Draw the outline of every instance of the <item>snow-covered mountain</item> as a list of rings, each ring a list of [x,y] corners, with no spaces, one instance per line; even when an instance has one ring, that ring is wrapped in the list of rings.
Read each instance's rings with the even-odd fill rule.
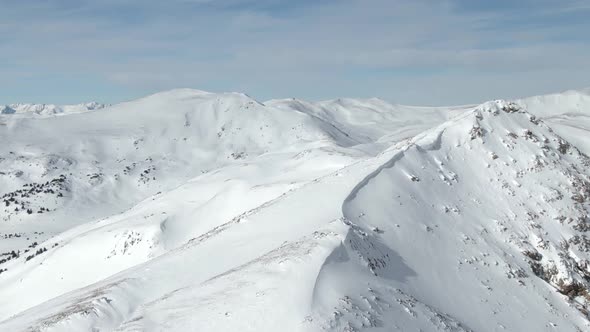
[[[88,103],[69,105],[39,104],[20,104],[0,105],[0,115],[5,115],[25,113],[29,113],[30,115],[43,116],[51,116],[68,114],[73,113],[78,113],[100,109],[107,107],[108,105],[95,102]]]
[[[217,94],[183,88],[104,108],[60,117],[6,116],[0,118],[0,192],[3,205],[0,211],[0,331],[457,331],[588,331],[589,284],[590,170],[588,127],[577,125],[590,109],[590,101],[584,91],[505,102],[495,101],[476,106],[430,108],[393,105],[377,99],[360,100],[344,99],[315,103],[291,99],[259,102],[239,93]]]
[[[590,130],[590,114],[588,111],[588,105],[590,105],[590,89],[577,91],[573,90],[562,93],[533,97],[515,101],[521,106],[543,119],[564,138],[573,143],[585,153],[590,155],[590,142],[587,138]]]

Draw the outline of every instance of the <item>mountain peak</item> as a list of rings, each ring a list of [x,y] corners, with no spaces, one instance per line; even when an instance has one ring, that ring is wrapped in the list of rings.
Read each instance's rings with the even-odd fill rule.
[[[0,105],[0,114],[12,114],[16,113],[16,110],[7,105]]]

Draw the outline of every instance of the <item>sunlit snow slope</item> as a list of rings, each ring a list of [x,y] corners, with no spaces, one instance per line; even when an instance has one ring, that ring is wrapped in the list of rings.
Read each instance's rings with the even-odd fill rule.
[[[590,143],[586,134],[568,130],[562,119],[575,113],[578,118],[590,111],[590,103],[582,91],[532,98],[513,102],[497,101],[471,107],[427,108],[392,105],[377,99],[360,100],[344,99],[315,103],[289,99],[260,103],[241,93],[215,94],[184,88],[93,111],[56,117],[0,115],[0,194],[2,198],[0,233],[0,331],[555,331],[588,331],[589,245],[590,159],[583,153]]]

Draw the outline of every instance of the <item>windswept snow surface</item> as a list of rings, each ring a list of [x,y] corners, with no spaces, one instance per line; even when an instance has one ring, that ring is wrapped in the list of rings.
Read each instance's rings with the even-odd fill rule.
[[[0,218],[0,331],[527,331],[588,331],[589,249],[590,159],[583,153],[590,145],[585,127],[575,133],[563,119],[571,114],[582,117],[590,111],[590,103],[582,91],[515,101],[493,101],[477,106],[428,108],[393,105],[377,99],[360,100],[344,99],[314,103],[291,99],[259,102],[239,93],[216,94],[182,88],[106,108],[58,117],[0,115]]]

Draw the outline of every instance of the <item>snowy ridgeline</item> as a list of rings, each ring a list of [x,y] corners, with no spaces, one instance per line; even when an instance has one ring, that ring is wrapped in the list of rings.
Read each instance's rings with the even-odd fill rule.
[[[590,167],[590,97],[584,92],[570,92],[509,102],[497,101],[475,106],[430,108],[392,105],[378,99],[343,99],[314,103],[291,99],[260,102],[238,93],[216,94],[187,89],[165,92],[105,108],[58,117],[40,117],[30,113],[0,116],[0,297],[0,331],[235,331],[589,331],[590,243]]]
[[[0,105],[0,115],[12,115],[24,113],[30,116],[49,116],[62,115],[74,113],[78,113],[101,109],[109,106],[107,105],[94,102],[89,103],[70,105],[37,104],[20,104]]]

